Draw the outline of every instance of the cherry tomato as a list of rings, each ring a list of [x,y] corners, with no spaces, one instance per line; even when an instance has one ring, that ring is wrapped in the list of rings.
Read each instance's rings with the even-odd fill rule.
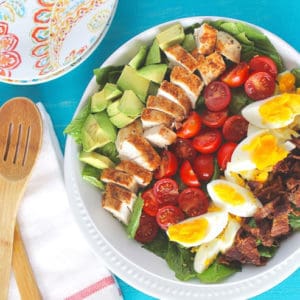
[[[154,184],[153,189],[154,194],[157,200],[160,205],[173,204],[177,204],[177,198],[179,193],[178,190],[178,185],[176,181],[170,178],[164,178],[159,180]]]
[[[256,72],[263,71],[269,73],[275,79],[278,73],[278,72],[276,63],[269,57],[260,55],[257,55],[252,58],[249,63],[250,69],[252,72]]]
[[[231,100],[231,92],[227,84],[224,83],[220,81],[213,81],[207,85],[204,91],[204,102],[207,108],[211,111],[220,111],[226,108],[229,104]]]
[[[275,79],[269,73],[265,72],[258,72],[251,74],[244,84],[245,91],[246,93],[251,99],[256,100],[260,100],[272,96],[274,93],[276,85]]]
[[[192,167],[190,162],[187,160],[185,160],[182,164],[179,171],[182,182],[186,185],[192,187],[199,187],[200,185],[200,183]]]
[[[227,164],[231,159],[232,154],[237,145],[236,143],[232,142],[227,142],[222,145],[218,151],[217,156],[217,160],[219,167],[221,170],[225,170],[227,165]]]
[[[200,133],[198,136],[194,137],[192,143],[194,148],[201,153],[206,154],[214,153],[219,147],[221,144],[222,140],[222,136],[219,130],[210,128],[208,128]]]
[[[224,73],[221,77],[222,82],[226,83],[228,86],[233,88],[238,87],[244,84],[249,75],[249,65],[245,62],[240,62],[240,63],[234,66]]]
[[[222,126],[227,118],[228,114],[228,113],[227,109],[222,110],[217,112],[213,112],[206,109],[205,109],[202,114],[202,121],[205,126],[212,128],[218,128]]]
[[[164,230],[168,230],[167,229],[170,225],[175,224],[183,220],[184,218],[184,214],[181,209],[176,206],[172,205],[168,205],[160,208],[156,216],[156,220],[157,224]]]
[[[192,111],[188,117],[183,123],[181,128],[177,131],[177,136],[183,138],[189,138],[193,137],[198,134],[198,133],[201,129],[201,125],[202,123],[200,115],[197,112],[193,111]]]
[[[193,168],[199,180],[208,181],[212,176],[214,172],[214,156],[211,154],[201,154],[197,156],[193,162]]]
[[[189,216],[192,217],[200,215],[206,213],[208,208],[208,198],[204,191],[198,188],[186,188],[180,193],[178,201],[179,205],[179,206],[183,211],[185,213]]]
[[[144,191],[141,196],[144,202],[143,211],[147,214],[151,216],[156,216],[157,212],[159,208],[159,204],[154,194],[153,189],[149,189],[145,191]]]
[[[177,139],[175,143],[172,147],[176,156],[180,159],[187,159],[191,161],[196,157],[197,153],[195,149],[194,149],[192,145],[192,141],[188,139],[184,139],[178,138]]]
[[[159,228],[155,218],[146,214],[142,213],[140,220],[139,226],[136,232],[135,236],[135,240],[142,243],[147,243],[152,241],[156,236]]]
[[[175,155],[175,154],[170,151],[166,150],[165,149],[162,153],[161,158],[161,163],[159,167],[155,172],[154,175],[155,179],[159,179],[167,177],[170,177],[176,174],[178,166],[177,159]]]
[[[248,121],[244,119],[241,115],[233,115],[226,120],[223,126],[222,131],[224,138],[228,141],[234,142],[238,142],[247,136],[248,123],[249,125]]]

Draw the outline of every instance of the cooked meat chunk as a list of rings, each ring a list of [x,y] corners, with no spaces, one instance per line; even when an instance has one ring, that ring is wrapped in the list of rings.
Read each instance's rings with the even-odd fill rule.
[[[162,124],[154,127],[152,127],[144,131],[144,136],[151,144],[160,148],[163,148],[174,143],[176,139],[177,136],[175,132],[164,125]]]
[[[204,55],[208,55],[214,52],[215,47],[217,39],[217,30],[208,24],[207,23],[203,23],[200,27],[195,29],[194,31],[194,35],[198,52],[199,53]]]
[[[127,160],[122,160],[116,167],[116,169],[121,170],[133,176],[137,183],[141,186],[145,186],[149,185],[152,179],[153,175],[153,173],[140,166],[133,161]]]
[[[145,108],[142,112],[141,117],[142,124],[144,129],[145,129],[162,124],[163,124],[168,127],[172,127],[172,125],[175,119],[169,114],[166,114],[165,112],[149,108]]]

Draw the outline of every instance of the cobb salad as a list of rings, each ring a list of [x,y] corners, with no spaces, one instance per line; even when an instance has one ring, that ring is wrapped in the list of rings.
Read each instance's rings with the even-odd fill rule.
[[[161,31],[150,45],[141,45],[139,50],[126,65],[105,67],[95,70],[100,90],[92,96],[84,108],[65,130],[83,147],[79,159],[85,164],[81,176],[103,190],[102,205],[125,225],[128,236],[142,243],[145,248],[164,258],[178,279],[185,280],[196,277],[205,282],[217,282],[240,270],[243,263],[262,265],[273,255],[282,238],[299,228],[299,172],[278,172],[278,164],[299,165],[299,143],[297,139],[299,128],[299,69],[286,70],[275,48],[263,34],[246,24],[226,21],[209,21],[186,28],[177,23]],[[267,189],[269,196],[273,190],[268,188],[275,178],[284,178],[285,185],[279,185],[282,195],[288,193],[287,201],[264,195],[259,195],[258,191]],[[284,228],[279,230],[277,224],[284,224]]]

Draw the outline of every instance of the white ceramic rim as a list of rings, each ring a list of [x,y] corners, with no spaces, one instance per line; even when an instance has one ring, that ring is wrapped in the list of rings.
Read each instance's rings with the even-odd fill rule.
[[[223,299],[244,299],[258,295],[277,285],[300,267],[300,248],[278,264],[256,276],[239,281],[219,284],[201,284],[197,285],[188,282],[174,281],[158,276],[142,268],[122,255],[118,250],[108,243],[90,217],[87,210],[84,200],[80,194],[77,186],[78,182],[74,170],[75,170],[74,159],[78,154],[78,147],[69,136],[66,143],[64,167],[65,173],[65,182],[70,202],[70,206],[81,229],[87,241],[98,256],[103,259],[104,264],[115,274],[130,285],[143,292],[157,298],[166,299],[220,299],[220,297],[226,297]],[[287,58],[286,64],[297,62],[300,67],[300,54],[288,44],[277,36],[266,30],[250,23],[240,20],[215,16],[197,16],[199,17],[186,18],[170,21],[151,28],[141,33],[130,40],[122,46],[116,51],[104,62],[102,66],[113,64],[115,56],[120,55],[128,46],[141,39],[145,35],[149,35],[153,36],[158,32],[158,28],[162,28],[167,25],[174,22],[180,22],[185,26],[208,19],[213,20],[219,19],[244,22],[260,30],[268,36],[277,50],[279,45],[285,49],[293,58],[291,61]],[[87,98],[96,91],[98,87],[94,76],[86,89],[79,105],[74,115],[75,116],[84,104]]]
[[[110,27],[116,11],[118,4],[118,0],[111,0],[115,2],[114,3],[110,15],[107,20],[103,30],[101,32],[96,40],[90,46],[84,53],[84,54],[65,66],[53,72],[37,77],[26,79],[15,79],[11,77],[0,76],[0,82],[15,85],[31,85],[43,83],[56,79],[68,73],[76,68],[88,58],[95,50],[100,44],[107,32]]]

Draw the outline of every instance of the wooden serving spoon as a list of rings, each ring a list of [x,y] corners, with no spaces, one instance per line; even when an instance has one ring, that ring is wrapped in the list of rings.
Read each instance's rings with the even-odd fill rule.
[[[16,218],[20,201],[24,193],[24,191],[40,149],[42,140],[42,122],[39,110],[33,102],[26,98],[18,97],[7,101],[0,109],[0,263],[0,300],[5,300],[7,299],[11,268],[14,233]]]

